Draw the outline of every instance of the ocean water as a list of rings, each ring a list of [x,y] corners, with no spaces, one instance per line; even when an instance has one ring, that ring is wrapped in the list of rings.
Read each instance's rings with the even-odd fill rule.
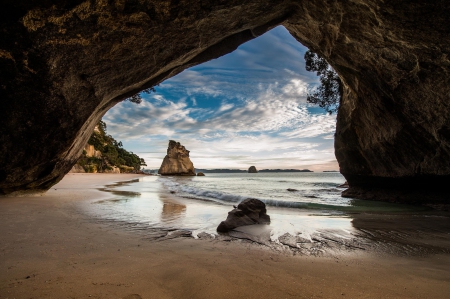
[[[301,173],[295,172],[289,173],[281,172],[279,173],[209,173],[204,177],[160,177],[158,180],[169,190],[182,197],[194,199],[211,201],[220,204],[236,204],[247,198],[256,198],[264,202],[269,206],[292,208],[305,208],[314,206],[316,207],[332,205],[339,206],[350,206],[350,199],[341,197],[340,194],[345,188],[337,187],[345,182],[345,178],[339,173]]]
[[[97,217],[126,223],[141,230],[147,228],[182,229],[191,231],[194,236],[201,232],[217,234],[216,229],[220,222],[226,219],[228,213],[233,207],[246,198],[256,198],[266,203],[267,211],[271,218],[271,223],[268,227],[271,239],[276,241],[278,237],[284,234],[299,235],[307,239],[317,232],[325,231],[343,238],[350,235],[354,228],[352,224],[352,213],[413,213],[417,208],[411,206],[344,198],[340,195],[344,188],[338,187],[346,181],[340,173],[233,173],[221,174],[207,173],[204,177],[148,176],[129,182],[107,187],[104,191],[110,192],[112,198],[93,202],[85,210]]]

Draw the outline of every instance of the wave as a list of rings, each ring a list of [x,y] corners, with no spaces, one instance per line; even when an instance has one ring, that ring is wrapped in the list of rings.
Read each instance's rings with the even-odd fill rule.
[[[180,196],[184,198],[198,200],[215,202],[220,204],[231,203],[239,204],[239,203],[248,198],[254,198],[262,201],[268,206],[288,208],[320,209],[331,209],[335,210],[339,205],[333,205],[298,201],[289,201],[263,198],[251,196],[245,196],[227,193],[226,192],[214,191],[201,189],[179,183],[169,179],[159,179],[170,191],[174,191]],[[305,200],[308,198],[318,198],[317,196],[304,194]]]
[[[191,187],[183,186],[182,185],[180,189],[179,187],[179,191],[202,197],[217,199],[218,200],[227,202],[238,203],[249,197],[243,196],[230,194],[217,191],[215,191],[203,190]]]

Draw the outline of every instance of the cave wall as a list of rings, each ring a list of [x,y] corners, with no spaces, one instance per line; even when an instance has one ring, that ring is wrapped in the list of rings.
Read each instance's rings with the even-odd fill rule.
[[[0,64],[1,126],[0,192],[4,194],[45,190],[62,178],[76,161],[95,125],[107,110],[123,99],[141,90],[155,85],[189,67],[231,52],[238,46],[280,24],[284,25],[298,41],[324,56],[340,75],[346,85],[339,112],[335,144],[337,161],[351,187],[346,195],[378,199],[389,196],[373,190],[416,186],[420,183],[423,190],[435,189],[450,178],[449,68],[449,5],[445,0],[426,4],[421,1],[312,1],[158,1],[135,0],[59,1],[7,1],[1,14]]]
[[[330,17],[325,24],[309,2],[304,2],[299,15],[306,15],[307,11],[315,21],[304,22],[301,18],[290,19],[286,26],[296,38],[312,49],[322,54],[338,72],[344,82],[345,90],[339,110],[335,143],[335,153],[342,173],[350,184],[350,189],[344,192],[344,196],[406,202],[448,201],[447,184],[450,180],[450,62],[449,58],[450,44],[447,36],[450,32],[450,22],[446,22],[450,12],[450,4],[443,1],[428,3],[421,1],[391,1],[384,3],[377,1],[355,1],[350,4],[337,4],[327,7],[326,12]],[[308,30],[313,25],[316,30]]]

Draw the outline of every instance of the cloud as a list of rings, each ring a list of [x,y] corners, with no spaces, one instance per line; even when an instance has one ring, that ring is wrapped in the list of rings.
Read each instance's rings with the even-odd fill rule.
[[[179,141],[189,149],[195,166],[199,168],[248,168],[250,163],[255,164],[260,168],[289,168],[326,167],[337,168],[334,156],[333,141],[336,119],[319,109],[312,109],[306,102],[306,94],[311,84],[316,84],[318,80],[314,73],[305,72],[303,55],[306,49],[293,39],[284,27],[278,27],[264,35],[239,47],[235,52],[185,71],[155,87],[157,92],[149,95],[143,94],[144,101],[138,105],[127,102],[120,103],[103,117],[108,126],[108,133],[124,143],[124,147],[142,156],[150,167],[159,167],[166,152],[168,140],[173,139]]]
[[[218,112],[222,112],[225,111],[232,109],[235,105],[233,104],[225,103],[219,108]]]
[[[299,79],[292,79],[292,80],[282,88],[284,96],[292,98],[299,97],[305,97],[307,93],[308,85],[307,83]]]

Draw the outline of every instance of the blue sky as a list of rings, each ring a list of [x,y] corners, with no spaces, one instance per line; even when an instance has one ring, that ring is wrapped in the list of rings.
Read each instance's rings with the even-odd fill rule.
[[[280,26],[259,37],[242,45],[232,53],[189,69],[165,81],[155,88],[157,93],[143,94],[144,101],[138,105],[126,101],[118,104],[104,116],[108,131],[114,138],[123,142],[125,148],[132,151],[145,159],[149,168],[159,168],[166,152],[169,139],[180,141],[190,152],[191,159],[196,168],[234,168],[245,169],[254,164],[258,169],[271,168],[289,168],[302,169],[307,168],[317,171],[338,169],[333,147],[336,119],[335,115],[328,115],[324,110],[306,103],[306,92],[319,83],[317,75],[305,70],[304,54],[307,49],[293,38],[284,27]]]

